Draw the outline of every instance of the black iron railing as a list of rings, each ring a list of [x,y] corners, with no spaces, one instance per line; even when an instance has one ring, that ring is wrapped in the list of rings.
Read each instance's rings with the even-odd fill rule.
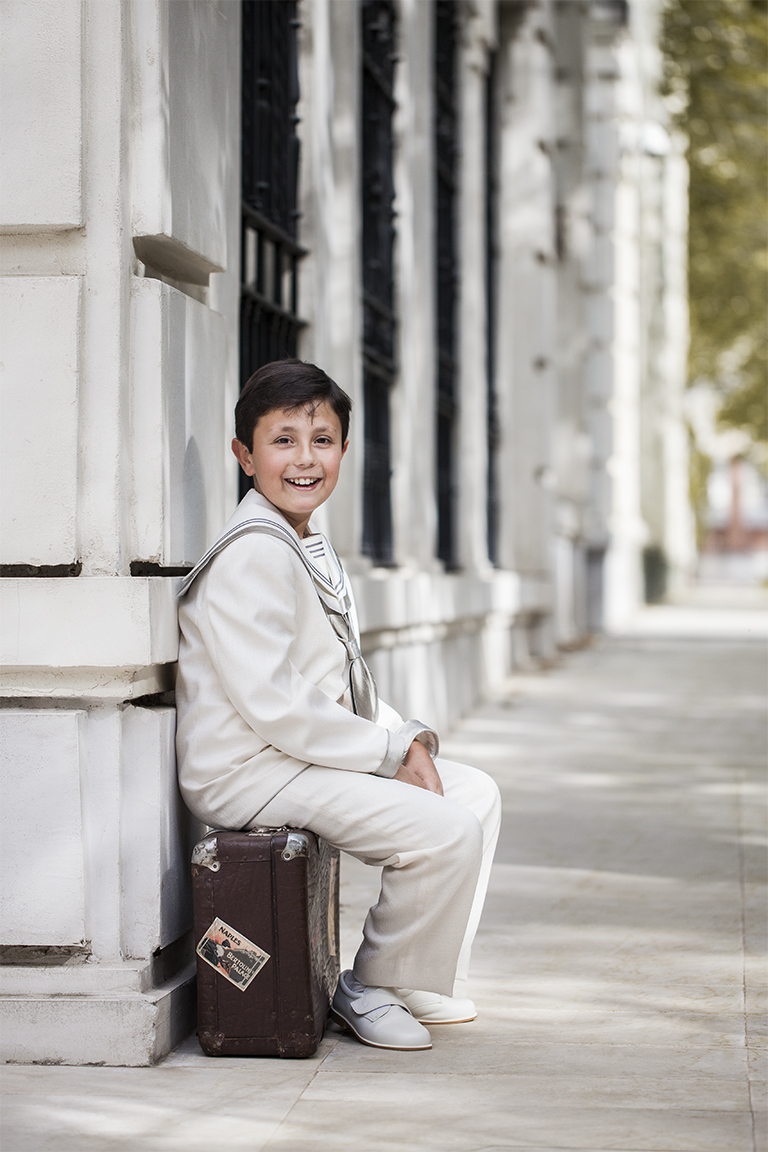
[[[363,553],[382,565],[393,564],[391,501],[390,395],[396,372],[395,353],[394,275],[393,262],[394,230],[393,134],[395,47],[395,5],[393,0],[363,0],[361,7],[362,33],[362,229],[364,452]]]
[[[498,176],[497,125],[495,116],[496,98],[496,53],[491,53],[486,81],[485,122],[486,269],[486,301],[487,317],[486,328],[487,350],[487,486],[486,490],[487,516],[487,547],[489,560],[494,566],[499,564],[499,515],[498,459],[500,436],[496,382],[497,293],[497,264],[498,242],[497,224],[498,214]]]
[[[438,534],[437,553],[448,569],[456,566],[456,496],[457,488],[455,439],[458,408],[456,320],[458,264],[456,221],[458,165],[457,65],[459,8],[454,0],[435,0],[435,45],[434,68],[435,119],[434,124],[436,215],[437,375],[436,446]]]
[[[244,202],[242,215],[241,354],[241,384],[259,367],[273,360],[296,355],[298,333],[304,322],[298,317],[297,300],[298,261],[305,252],[292,237]]]
[[[299,144],[296,132],[296,106],[299,98],[296,34],[296,0],[242,0],[242,200],[290,236],[295,237]]]

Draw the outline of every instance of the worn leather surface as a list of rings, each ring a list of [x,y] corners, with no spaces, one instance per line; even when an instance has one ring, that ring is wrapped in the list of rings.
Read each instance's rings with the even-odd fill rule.
[[[313,1054],[322,1037],[339,972],[338,941],[338,852],[307,830],[277,830],[217,833],[216,870],[202,864],[192,864],[195,941],[199,942],[217,917],[271,957],[243,991],[198,956],[198,1035],[203,1050],[210,1055],[273,1055],[298,1058]],[[291,835],[302,849],[297,855],[290,851],[289,839]]]

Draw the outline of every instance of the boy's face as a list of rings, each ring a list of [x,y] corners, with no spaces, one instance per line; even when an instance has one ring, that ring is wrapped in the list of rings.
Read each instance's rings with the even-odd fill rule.
[[[312,514],[331,495],[337,483],[341,461],[349,441],[342,443],[340,421],[330,405],[324,401],[313,409],[273,410],[259,419],[254,430],[252,449],[235,439],[232,443],[233,451],[247,475],[253,476],[255,488],[279,509],[301,537]]]

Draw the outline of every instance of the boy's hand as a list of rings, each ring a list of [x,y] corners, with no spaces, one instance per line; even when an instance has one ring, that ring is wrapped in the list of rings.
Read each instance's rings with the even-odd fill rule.
[[[414,740],[411,744],[404,761],[393,778],[440,795],[444,795],[442,783],[436,768],[426,748],[418,741]]]

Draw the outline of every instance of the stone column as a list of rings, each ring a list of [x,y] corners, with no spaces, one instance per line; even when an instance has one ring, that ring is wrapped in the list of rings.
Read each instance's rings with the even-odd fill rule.
[[[461,150],[459,164],[458,231],[461,274],[459,292],[459,424],[457,440],[457,462],[459,481],[457,526],[459,563],[466,570],[487,573],[489,567],[487,531],[487,480],[488,458],[487,410],[488,334],[487,322],[486,133],[485,119],[488,54],[495,39],[495,8],[484,3],[465,21],[459,60],[460,116]]]
[[[2,168],[16,173],[4,186],[2,202],[4,322],[14,327],[3,339],[3,512],[0,647],[3,670],[2,834],[11,863],[6,872],[2,908],[2,1039],[4,1060],[145,1065],[164,1053],[192,1025],[192,947],[187,858],[198,829],[181,804],[175,780],[173,688],[177,638],[173,575],[190,567],[221,527],[234,503],[235,469],[227,464],[228,413],[236,394],[239,201],[239,5],[223,2],[45,0],[3,6]]]
[[[397,560],[405,567],[438,574],[441,567],[435,559],[437,523],[435,497],[435,315],[434,238],[435,220],[433,50],[433,7],[418,0],[402,0],[398,7],[399,59],[396,74],[395,153],[396,223],[395,276],[396,290],[398,378],[392,396],[393,527]]]
[[[499,408],[502,434],[500,458],[501,490],[501,563],[519,573],[521,582],[521,608],[516,638],[517,659],[524,662],[530,653],[549,654],[552,643],[551,625],[553,602],[551,542],[555,477],[552,454],[552,438],[555,416],[555,365],[556,337],[554,245],[553,114],[551,7],[546,5],[502,9],[500,23],[500,110],[501,124],[500,265],[498,319]]]

